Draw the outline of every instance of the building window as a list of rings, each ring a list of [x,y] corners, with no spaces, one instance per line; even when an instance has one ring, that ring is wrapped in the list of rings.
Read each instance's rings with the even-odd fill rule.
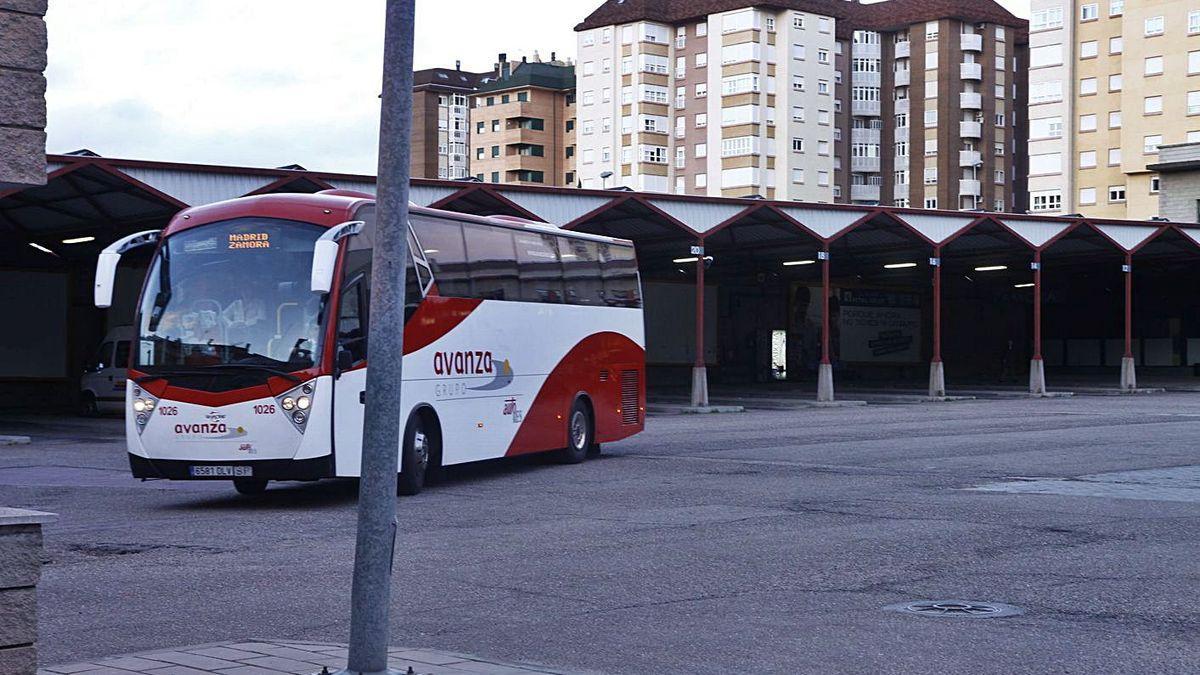
[[[1123,38],[1119,36],[1109,38],[1109,54],[1114,55],[1123,53]]]
[[[938,201],[936,197],[928,197],[924,199],[924,208],[929,209],[938,209]]]
[[[818,185],[821,187],[828,187],[830,183],[829,171],[818,171]]]
[[[1150,96],[1144,98],[1144,114],[1149,115],[1156,115],[1162,113],[1162,96]]]
[[[1122,185],[1120,186],[1109,186],[1108,191],[1108,201],[1111,203],[1115,203],[1124,202],[1126,199],[1126,187]]]
[[[794,183],[803,184],[805,181],[805,172],[804,168],[797,167],[792,169],[792,182]]]
[[[1188,18],[1188,34],[1191,35],[1200,33],[1200,10],[1189,11]]]
[[[1114,74],[1109,76],[1109,92],[1115,92],[1122,90],[1122,74]]]
[[[818,80],[818,94],[828,95],[830,92],[829,80]]]
[[[705,158],[707,155],[707,143],[699,143],[694,146],[694,154],[693,152],[695,158]]]
[[[792,137],[792,151],[798,153],[803,153],[805,150],[805,139],[798,137]]]
[[[805,120],[805,108],[802,106],[793,106],[792,111],[792,121],[797,122],[803,123]]]
[[[1163,56],[1151,56],[1144,59],[1144,74],[1147,76],[1159,75],[1163,73]]]
[[[823,125],[829,125],[831,122],[831,118],[829,110],[818,109],[818,124]]]
[[[826,140],[818,140],[818,154],[822,156],[828,156],[830,153],[830,142]]]
[[[1005,146],[1003,142],[994,143],[994,155],[998,157],[1004,156],[1005,152]]]
[[[1062,153],[1054,152],[1053,153],[1033,154],[1029,156],[1029,173],[1031,176],[1042,175],[1057,175],[1062,173]]]
[[[1122,125],[1122,116],[1121,111],[1110,111],[1109,116],[1109,129],[1119,129]]]
[[[698,68],[702,68],[707,66],[707,52],[700,52],[695,55],[695,66]]]
[[[1031,210],[1036,212],[1041,211],[1059,211],[1062,207],[1062,199],[1061,192],[1057,190],[1031,192]]]
[[[1188,91],[1186,102],[1188,115],[1196,115],[1200,114],[1200,91]]]
[[[694,88],[696,98],[705,98],[707,95],[707,83],[697,83]]]
[[[1079,154],[1079,166],[1081,169],[1096,168],[1096,151],[1081,151]]]
[[[938,181],[937,170],[936,168],[924,168],[924,184],[929,185],[936,185]]]
[[[1188,53],[1188,75],[1196,74],[1200,74],[1200,50],[1196,51],[1192,51]]]
[[[1121,162],[1121,148],[1110,148],[1108,151],[1108,166],[1118,166]]]
[[[936,40],[939,35],[939,21],[930,21],[926,23],[925,32],[925,36],[927,40]]]
[[[1030,20],[1030,31],[1036,31],[1054,28],[1061,28],[1063,25],[1063,10],[1062,5],[1039,10],[1032,12]]]
[[[705,128],[707,125],[707,113],[698,113],[695,117],[695,124],[696,128]]]
[[[1062,100],[1063,92],[1062,81],[1048,81],[1044,82],[1035,83],[1030,86],[1030,103],[1035,104],[1057,102]]]
[[[937,154],[937,139],[926,139],[924,142],[924,156],[932,156]]]
[[[1144,35],[1148,37],[1155,36],[1163,34],[1165,25],[1163,16],[1155,16],[1153,17],[1147,17],[1144,21]]]
[[[1146,154],[1153,154],[1158,152],[1159,147],[1162,143],[1162,135],[1149,135],[1144,137],[1144,145],[1143,152]]]
[[[935,70],[938,66],[938,54],[936,51],[926,52],[924,61],[926,70]]]
[[[1123,15],[1124,0],[1110,0],[1109,15],[1110,17]]]
[[[805,79],[803,75],[793,75],[792,82],[792,89],[795,91],[801,92],[805,91]]]
[[[1093,77],[1091,78],[1084,78],[1080,80],[1079,93],[1082,96],[1093,95],[1097,93],[1097,79]]]
[[[1098,53],[1098,44],[1096,40],[1082,42],[1080,45],[1080,58],[1084,59],[1097,57]]]
[[[818,17],[818,30],[823,33],[830,33],[832,29],[832,20],[828,17]]]
[[[1096,202],[1096,189],[1093,187],[1086,187],[1084,188],[1080,188],[1079,193],[1079,203],[1082,205],[1094,205]]]
[[[825,49],[818,49],[818,63],[823,64],[827,64],[831,63],[829,50]]]
[[[497,171],[492,171],[490,178],[490,182],[495,183],[500,183],[500,173]]]
[[[1156,194],[1160,192],[1160,177],[1156,175],[1150,177],[1150,186],[1149,190],[1151,194]]]
[[[1089,3],[1081,6],[1080,13],[1080,21],[1089,21],[1097,19],[1099,15],[1098,10],[1098,3]]]
[[[937,127],[938,115],[936,109],[928,109],[924,111],[924,125],[926,128]]]
[[[1079,116],[1079,128],[1080,132],[1093,131],[1097,130],[1097,120],[1095,114],[1085,114]]]

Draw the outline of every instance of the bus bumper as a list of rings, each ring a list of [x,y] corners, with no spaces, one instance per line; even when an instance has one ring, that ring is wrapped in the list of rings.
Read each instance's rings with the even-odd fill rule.
[[[250,467],[252,474],[248,477],[271,480],[313,480],[334,477],[332,455],[300,460],[287,459],[242,461],[203,461],[151,459],[128,453],[132,473],[135,478],[147,479],[196,480],[232,480],[232,475],[195,475],[192,467]]]

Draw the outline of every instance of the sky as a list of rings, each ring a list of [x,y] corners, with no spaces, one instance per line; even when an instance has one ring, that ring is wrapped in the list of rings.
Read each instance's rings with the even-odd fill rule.
[[[122,0],[54,0],[49,8],[48,123],[48,152],[59,153],[85,148],[109,157],[269,167],[297,164],[316,170],[371,174],[375,171],[382,58],[382,0]],[[557,55],[573,58],[576,46],[573,27],[600,4],[601,0],[551,0],[501,3],[493,0],[416,0],[415,67],[453,66],[460,59],[464,70],[489,71],[501,51],[513,58]],[[1029,17],[1029,0],[1001,0],[1015,15]]]

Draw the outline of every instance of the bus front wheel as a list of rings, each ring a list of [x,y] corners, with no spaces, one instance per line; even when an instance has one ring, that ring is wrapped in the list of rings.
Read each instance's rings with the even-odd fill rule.
[[[399,495],[417,495],[423,488],[432,450],[433,439],[425,417],[418,411],[411,415],[405,431],[400,471],[397,481],[397,491]]]
[[[571,464],[582,462],[590,453],[594,444],[594,427],[589,405],[581,398],[576,400],[568,417],[567,432],[567,446],[560,451],[559,458],[561,462]]]

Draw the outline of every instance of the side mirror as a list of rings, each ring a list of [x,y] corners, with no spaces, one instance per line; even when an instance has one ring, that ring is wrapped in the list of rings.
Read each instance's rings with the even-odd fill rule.
[[[332,287],[334,271],[338,250],[338,245],[336,241],[322,239],[315,242],[312,265],[310,285],[313,292],[322,293],[328,293]]]
[[[116,271],[122,254],[136,248],[158,242],[159,230],[149,230],[130,235],[118,240],[104,249],[98,256],[95,279],[94,294],[94,305],[99,308],[109,308],[111,304],[115,280]]]
[[[355,360],[349,350],[342,348],[337,349],[336,361],[336,365],[338,373],[344,372],[352,368]]]

